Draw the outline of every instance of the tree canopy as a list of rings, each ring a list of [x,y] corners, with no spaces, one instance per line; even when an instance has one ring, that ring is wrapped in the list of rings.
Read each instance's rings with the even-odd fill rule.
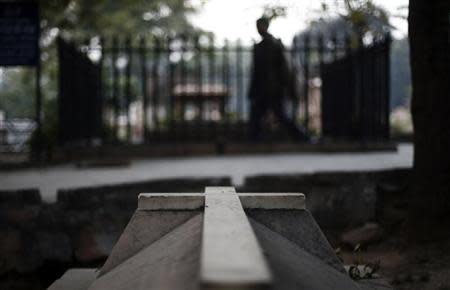
[[[188,19],[188,13],[194,13],[203,3],[203,1],[169,0],[129,0],[125,1],[105,0],[47,0],[41,2],[41,6],[42,28],[44,32],[56,28],[62,32],[68,34],[101,34],[115,33],[122,34],[127,33],[140,34],[150,32],[158,34],[166,34],[176,32],[182,32],[194,29]]]
[[[376,37],[384,34],[389,31],[392,27],[389,20],[390,16],[388,12],[382,7],[376,4],[371,0],[345,0],[343,1],[336,1],[330,4],[330,1],[323,1],[318,18],[313,20],[307,30],[311,33],[317,33],[328,34],[337,31],[343,33],[351,33],[356,36],[361,40],[367,36]]]

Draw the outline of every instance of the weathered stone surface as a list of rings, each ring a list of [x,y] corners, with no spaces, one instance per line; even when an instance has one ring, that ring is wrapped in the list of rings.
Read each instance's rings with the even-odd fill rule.
[[[149,211],[137,210],[128,224],[101,270],[99,275],[103,275],[127,259],[131,257],[140,251],[188,220],[194,216],[200,213],[200,211]]]
[[[304,250],[294,243],[259,223],[252,221],[252,225],[267,258],[274,277],[274,289],[281,290],[303,289],[314,290],[359,290],[358,285],[349,278],[346,274],[339,271],[325,263],[320,259]]]
[[[358,290],[385,290],[392,289],[388,283],[382,279],[366,279],[355,281],[351,280],[348,275],[330,266],[321,259],[286,238],[266,227],[258,222],[251,220],[252,225],[269,262],[270,267],[274,277],[274,289],[279,290],[291,290],[295,289],[322,290]]]
[[[239,193],[239,198],[243,207],[246,209],[261,209],[272,210],[276,209],[293,210],[302,210],[306,208],[305,198],[304,194],[298,193]]]
[[[348,245],[354,247],[359,244],[363,245],[367,245],[379,241],[383,236],[383,229],[376,223],[367,223],[362,226],[348,231],[342,234],[341,238],[341,242]]]
[[[246,210],[249,217],[254,220],[294,243],[302,249],[315,256],[338,271],[345,273],[343,266],[317,224],[311,215],[308,210]]]
[[[92,283],[95,279],[97,275],[97,269],[71,269],[66,272],[62,277],[54,282],[47,290],[86,290]]]
[[[204,206],[204,194],[198,193],[141,193],[138,197],[138,210],[201,210]]]
[[[97,279],[88,290],[112,289],[119,290],[138,289],[171,290],[198,290],[198,284],[201,236],[202,226],[203,214],[198,214],[169,233],[165,235],[160,239],[146,247],[107,273]]]

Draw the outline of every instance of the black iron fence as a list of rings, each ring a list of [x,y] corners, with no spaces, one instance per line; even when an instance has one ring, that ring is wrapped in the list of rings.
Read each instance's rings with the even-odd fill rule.
[[[100,90],[102,103],[103,142],[120,142],[132,144],[173,141],[246,141],[248,133],[247,124],[250,113],[250,106],[247,94],[250,79],[252,47],[243,45],[239,42],[226,42],[218,46],[211,37],[193,37],[182,36],[173,38],[143,37],[137,39],[115,37],[108,39],[93,37],[78,45],[80,51],[101,67],[101,71],[98,75],[102,85]],[[339,137],[339,134],[331,134],[326,124],[336,121],[342,126],[348,125],[338,121],[340,115],[321,116],[336,110],[342,110],[337,104],[346,102],[346,96],[359,87],[365,88],[351,97],[355,99],[365,99],[371,89],[377,90],[377,94],[370,95],[374,102],[386,105],[389,90],[378,85],[386,86],[389,78],[389,66],[385,63],[389,50],[389,38],[372,39],[368,45],[353,45],[348,35],[330,37],[304,35],[295,38],[291,46],[285,48],[286,54],[297,89],[294,98],[287,98],[286,109],[293,120],[306,128],[309,133],[322,136],[322,131],[331,137]],[[288,136],[281,127],[268,116],[266,123],[267,138],[271,140],[282,140]],[[370,138],[386,138],[384,130],[381,134],[370,134]],[[341,68],[330,74],[332,62]],[[371,49],[378,45],[384,45],[382,49]],[[350,107],[351,115],[356,107]],[[361,54],[365,57],[350,57]],[[364,122],[362,117],[355,122]],[[323,84],[327,91],[322,91]]]
[[[321,106],[322,118],[322,135],[335,139],[372,140],[389,139],[389,115],[390,111],[389,104],[389,67],[390,63],[389,56],[390,40],[387,38],[382,41],[375,42],[364,48],[348,52],[345,56],[335,59],[332,63],[321,64],[322,96]]]

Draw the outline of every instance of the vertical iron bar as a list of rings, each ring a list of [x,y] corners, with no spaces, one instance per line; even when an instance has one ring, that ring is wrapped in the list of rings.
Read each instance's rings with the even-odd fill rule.
[[[291,51],[292,75],[292,82],[291,86],[294,91],[291,93],[296,94],[291,98],[293,99],[292,104],[292,113],[291,117],[293,121],[293,122],[297,123],[297,119],[298,107],[299,101],[297,93],[298,92],[297,87],[297,66],[295,65],[295,61],[297,58],[298,53],[299,55],[299,47],[298,38],[296,35],[293,40]]]
[[[208,51],[209,67],[208,72],[209,76],[208,81],[208,93],[211,96],[215,94],[214,90],[215,78],[215,58],[214,43],[214,39],[212,35],[210,35],[208,39],[209,43]],[[213,112],[214,102],[209,103],[209,114],[210,134],[213,134],[209,137],[213,137],[215,138],[217,137],[216,132],[217,134],[217,126],[218,125],[213,122]],[[211,98],[212,102],[213,98]]]
[[[384,116],[384,137],[386,140],[390,138],[390,124],[389,120],[390,110],[390,72],[390,53],[391,43],[392,41],[391,36],[389,32],[387,32],[385,38],[384,51],[385,75],[384,73],[385,77],[384,81],[385,83],[384,111],[385,109]]]
[[[117,36],[113,36],[112,47],[112,56],[111,54],[112,61],[113,77],[112,81],[113,89],[112,95],[113,99],[113,142],[116,142],[118,139],[118,135],[119,105],[119,99],[118,95],[119,85],[119,77],[117,65],[118,48],[118,44],[119,45]]]
[[[310,36],[307,32],[304,37],[304,79],[305,77],[304,84],[304,126],[306,133],[309,133],[309,69],[310,47]]]
[[[225,108],[224,112],[225,128],[224,133],[227,137],[229,134],[229,115],[228,108],[230,95],[229,82],[229,49],[228,40],[225,40],[225,42],[223,48],[223,84],[225,87],[226,92],[225,99]]]
[[[174,69],[170,58],[172,51],[171,45],[172,43],[172,38],[169,36],[167,39],[167,59],[169,72],[168,75],[168,84],[169,104],[168,115],[167,113],[168,118],[167,122],[169,127],[169,136],[170,140],[173,140],[175,132],[174,127],[174,105],[175,107],[174,98],[174,90],[173,86],[174,80]]]
[[[126,106],[127,131],[126,136],[127,134],[127,139],[128,143],[132,143],[131,116],[130,108],[131,102],[131,71],[133,58],[132,57],[131,39],[129,36],[126,40],[126,53],[128,60],[126,70],[126,76],[125,91],[126,89],[125,96]]]
[[[348,82],[349,86],[348,91],[350,95],[349,96],[347,101],[349,106],[348,111],[351,115],[349,118],[351,126],[348,130],[345,130],[345,137],[352,138],[356,136],[358,121],[358,93],[357,80],[356,55],[356,51],[352,49],[352,39],[350,33],[346,32],[344,36],[344,44],[345,58],[347,61],[349,68],[349,80]]]
[[[35,150],[36,150],[34,158],[38,161],[41,161],[43,148],[42,143],[43,145],[42,122],[42,102],[41,79],[41,62],[40,49],[38,49],[39,52],[37,58],[37,62],[35,70],[35,84],[36,110],[35,115],[36,123],[36,136],[37,142]],[[39,45],[39,38],[38,36],[38,47]]]
[[[365,58],[365,52],[363,44],[361,35],[357,35],[358,39],[357,45],[357,59],[356,57],[358,74],[357,77],[359,78],[358,87],[358,93],[357,97],[359,102],[358,111],[359,109],[358,122],[359,125],[358,136],[362,142],[364,138],[365,118],[364,110],[365,106],[365,77],[366,79],[365,71],[365,67],[363,62]]]
[[[197,68],[196,72],[197,76],[197,82],[196,86],[197,86],[196,90],[199,95],[203,94],[202,93],[203,80],[202,59],[202,47],[200,42],[200,38],[198,35],[195,40],[195,44],[197,53],[197,62],[196,64]],[[203,120],[204,107],[203,106],[204,104],[200,97],[199,99],[198,97],[197,104],[198,110],[199,110],[197,118],[197,125],[196,125],[199,129],[200,134],[200,138],[203,138]]]
[[[99,80],[98,89],[98,96],[100,99],[99,104],[100,108],[100,113],[101,135],[101,139],[103,143],[106,140],[105,131],[103,127],[106,122],[105,121],[104,111],[105,105],[105,99],[103,80],[104,74],[103,69],[104,71],[104,52],[105,54],[104,45],[104,41],[103,37],[99,37],[99,44],[98,42],[100,52],[99,67],[99,75],[98,82]]]
[[[236,93],[237,101],[237,119],[242,122],[244,121],[243,114],[243,109],[244,97],[242,94],[242,62],[242,47],[240,39],[238,39],[236,50],[236,77],[237,95]]]
[[[149,139],[148,124],[148,117],[147,113],[148,105],[148,99],[147,80],[148,82],[147,73],[147,60],[146,45],[146,41],[145,36],[141,36],[140,41],[140,46],[139,53],[140,51],[141,74],[141,88],[143,100],[142,101],[143,124],[144,138],[144,143],[148,143]]]
[[[324,65],[324,41],[323,34],[319,34],[317,39],[318,47],[319,65],[319,76],[322,76],[323,69]],[[322,98],[321,96],[320,103],[320,118],[318,119],[322,120],[323,105],[322,104]],[[319,128],[321,133],[322,133],[321,128]],[[323,94],[320,95],[323,96]]]
[[[181,131],[180,134],[180,138],[186,140],[189,135],[187,123],[185,116],[187,105],[187,84],[186,77],[187,75],[185,59],[187,42],[186,33],[181,35],[180,43],[181,47],[180,48],[180,54],[181,56],[180,61],[180,66],[179,73],[181,74],[179,78],[179,84],[181,88],[181,93],[179,97],[180,99],[179,104],[180,102],[180,127]]]
[[[41,161],[42,145],[43,138],[42,129],[42,102],[41,79],[41,65],[40,40],[41,34],[38,28],[37,39],[37,61],[35,71],[35,91],[36,105],[35,109],[36,109],[35,115],[36,127],[36,139],[37,137],[36,155],[32,157],[37,159],[37,161]],[[38,19],[40,16],[41,12],[38,7]]]
[[[152,113],[154,124],[154,130],[156,134],[160,133],[159,111],[160,97],[160,90],[159,83],[160,85],[159,76],[160,55],[161,51],[161,43],[159,38],[155,36],[154,40],[153,53],[153,68],[152,72],[153,76],[152,75],[153,91],[153,105],[152,103],[153,108]]]
[[[91,114],[87,113],[80,121],[81,126],[79,126],[81,131],[79,136],[83,136],[88,144],[92,141],[92,136],[93,120]],[[83,108],[85,108],[85,112],[89,112],[92,108],[91,107],[92,103],[88,102],[88,99],[85,97],[88,93],[89,88],[85,86],[80,86],[81,95],[84,96],[80,99]],[[90,47],[90,38],[86,36],[82,41],[82,49],[79,49],[82,55],[88,59],[88,55]],[[89,75],[91,73],[88,69],[88,64],[83,62],[81,72]],[[78,81],[82,81],[81,77]]]

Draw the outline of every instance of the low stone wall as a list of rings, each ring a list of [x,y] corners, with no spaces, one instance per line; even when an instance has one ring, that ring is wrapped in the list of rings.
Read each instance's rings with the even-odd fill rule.
[[[307,207],[312,213],[319,225],[323,228],[340,228],[352,226],[375,220],[382,207],[382,201],[386,194],[400,190],[408,185],[410,172],[409,168],[393,170],[358,172],[335,172],[294,175],[263,175],[248,177],[239,192],[305,192]]]
[[[137,194],[141,192],[202,192],[206,186],[231,185],[230,178],[201,178],[197,179],[171,179],[134,183],[59,190],[57,202],[50,204],[43,203],[38,190],[34,189],[14,191],[0,191],[0,281],[12,275],[24,275],[35,272],[46,265],[51,264],[63,265],[62,269],[74,266],[94,265],[101,263],[109,254],[112,248],[128,222],[137,205]],[[9,288],[0,282],[0,290]],[[51,282],[58,277],[58,271],[54,271],[56,276]]]

